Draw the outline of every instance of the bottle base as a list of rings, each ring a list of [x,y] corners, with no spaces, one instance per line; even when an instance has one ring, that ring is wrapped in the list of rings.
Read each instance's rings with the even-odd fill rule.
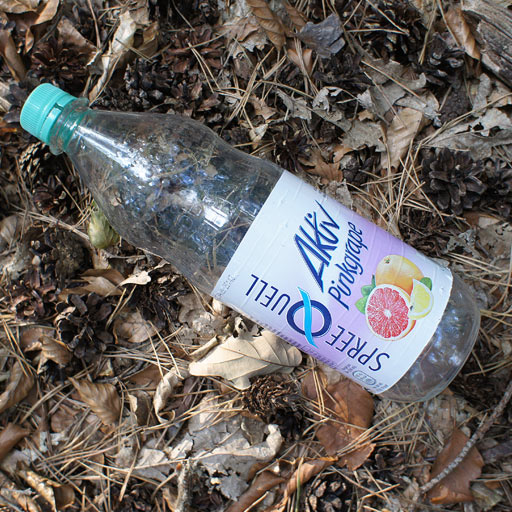
[[[451,294],[443,317],[434,335],[419,357],[403,377],[389,389],[378,395],[384,398],[403,402],[425,401],[435,396],[444,390],[456,376],[470,355],[477,337],[480,324],[480,312],[467,286],[458,276],[454,274]]]

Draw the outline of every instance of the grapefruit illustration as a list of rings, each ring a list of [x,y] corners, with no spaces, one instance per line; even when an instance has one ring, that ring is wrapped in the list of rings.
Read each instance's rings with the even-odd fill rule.
[[[368,326],[373,334],[385,340],[392,341],[402,338],[411,331],[416,321],[409,317],[410,301],[409,295],[402,289],[396,286],[386,284],[377,286],[369,295],[366,306],[366,318]]]
[[[395,255],[387,255],[379,263],[376,269],[375,276],[376,286],[384,284],[397,286],[406,292],[410,297],[413,287],[413,280],[419,281],[423,278],[423,274],[415,264],[403,256]]]

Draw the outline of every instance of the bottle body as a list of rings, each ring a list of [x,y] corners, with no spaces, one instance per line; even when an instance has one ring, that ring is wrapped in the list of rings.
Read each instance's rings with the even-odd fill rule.
[[[273,164],[235,150],[201,124],[185,118],[159,114],[133,114],[93,111],[77,103],[68,105],[52,130],[51,151],[66,151],[110,223],[128,242],[162,256],[175,265],[199,290],[209,293],[369,388],[390,398],[410,401],[426,399],[442,391],[455,376],[472,349],[479,327],[479,312],[465,284],[407,246]],[[248,307],[259,283],[266,288],[258,297],[259,308],[272,309],[273,318]],[[399,273],[406,274],[407,283],[385,276],[388,269],[378,270],[383,262],[395,267],[398,260]],[[280,285],[260,274],[273,270],[278,279],[283,279],[288,262],[293,268],[287,283]],[[375,378],[385,362],[391,374],[396,360],[395,379],[380,382]],[[403,309],[414,306],[425,310],[407,319]],[[399,355],[403,341],[405,352],[410,352],[408,364]],[[321,356],[321,342],[333,355]],[[239,286],[239,292],[232,301],[228,292]],[[246,283],[238,285],[245,264]],[[250,271],[253,260],[261,271]],[[331,280],[331,269],[340,276]],[[294,216],[288,211],[298,205]],[[292,263],[292,253],[299,263]],[[418,345],[414,340],[424,336]]]

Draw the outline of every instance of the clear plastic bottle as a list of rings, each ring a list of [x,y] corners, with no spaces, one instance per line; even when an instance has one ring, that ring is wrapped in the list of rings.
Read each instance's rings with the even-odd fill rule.
[[[426,400],[443,390],[461,369],[476,340],[480,320],[479,311],[467,286],[458,278],[383,231],[270,162],[259,159],[232,148],[208,128],[188,118],[165,114],[108,112],[89,109],[87,100],[73,97],[48,84],[40,85],[27,100],[20,117],[23,128],[50,145],[53,154],[66,153],[113,227],[132,244],[158,254],[174,264],[198,289],[224,300],[237,287],[251,285],[237,292],[241,299],[227,304],[382,396],[403,401]],[[386,263],[400,261],[396,270],[402,282],[394,276],[387,283],[372,261],[387,250]],[[292,275],[293,283],[277,282],[283,275]],[[381,381],[379,376],[386,364],[389,376]],[[419,317],[412,314],[414,308],[420,309]],[[289,209],[300,209],[299,217]],[[410,312],[404,316],[404,303]],[[264,272],[272,273],[272,282]],[[445,284],[436,290],[436,282]]]

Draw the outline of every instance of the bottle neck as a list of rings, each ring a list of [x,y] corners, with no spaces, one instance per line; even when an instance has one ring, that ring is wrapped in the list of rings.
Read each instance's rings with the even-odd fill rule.
[[[87,98],[79,98],[64,107],[61,113],[54,123],[50,133],[50,149],[53,154],[59,154],[67,151],[68,145],[76,129],[86,114],[89,109],[88,106],[89,104]]]

